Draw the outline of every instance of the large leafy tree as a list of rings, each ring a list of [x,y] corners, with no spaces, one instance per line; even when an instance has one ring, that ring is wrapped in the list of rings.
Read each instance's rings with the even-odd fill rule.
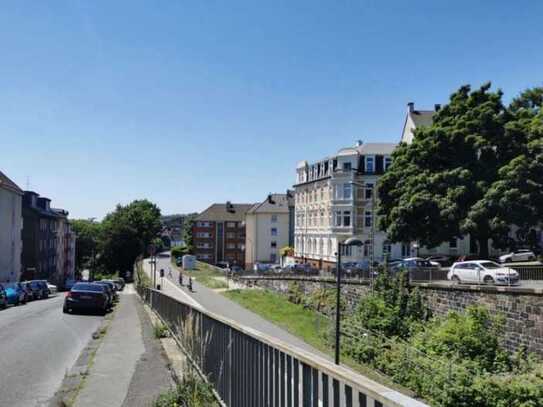
[[[79,270],[89,266],[89,263],[93,255],[97,253],[98,247],[98,243],[101,237],[101,225],[100,223],[90,219],[73,219],[75,220],[70,220],[72,227],[76,235],[76,249],[75,253],[76,269]]]
[[[526,145],[526,129],[536,127],[533,123],[526,127],[529,120],[518,114],[524,104],[530,107],[534,102],[522,97],[513,102],[509,108],[502,103],[502,91],[490,91],[490,82],[473,91],[467,84],[451,95],[449,103],[436,113],[432,125],[415,129],[413,144],[401,144],[393,155],[393,164],[380,181],[380,223],[393,241],[418,241],[425,246],[434,247],[445,241],[468,234],[478,242],[479,254],[486,257],[488,253],[488,239],[492,239],[499,245],[505,245],[503,237],[509,229],[508,225],[513,218],[506,207],[496,205],[488,191],[495,189],[499,181],[508,174],[511,183],[518,174],[507,168],[524,153],[530,154]],[[515,120],[525,120],[514,126]],[[537,140],[537,131],[532,129]]]
[[[154,204],[146,200],[137,200],[125,206],[118,205],[114,211],[106,216],[102,223],[102,238],[100,246],[101,252],[100,263],[107,271],[112,272],[117,271],[124,272],[131,269],[136,258],[140,255],[146,253],[150,245],[157,237],[161,229],[160,214],[160,209]]]

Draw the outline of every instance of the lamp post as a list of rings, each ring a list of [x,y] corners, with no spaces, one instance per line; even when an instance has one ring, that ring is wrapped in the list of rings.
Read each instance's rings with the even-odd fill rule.
[[[340,322],[341,312],[340,308],[341,286],[341,254],[342,248],[347,247],[357,246],[358,247],[363,246],[363,242],[356,238],[352,237],[343,242],[338,241],[337,249],[336,280],[336,316],[335,339],[335,362],[338,366],[340,362]]]

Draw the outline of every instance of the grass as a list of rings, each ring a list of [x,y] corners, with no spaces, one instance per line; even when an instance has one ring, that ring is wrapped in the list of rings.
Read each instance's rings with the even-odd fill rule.
[[[319,313],[300,304],[295,304],[291,302],[284,296],[268,290],[237,289],[221,293],[226,297],[290,332],[318,350],[330,356],[334,356],[334,347],[330,340],[334,321]],[[414,395],[411,391],[395,383],[388,377],[381,374],[370,367],[359,363],[345,355],[341,355],[343,363],[359,373],[375,381],[408,395]]]
[[[284,297],[271,291],[246,289],[226,291],[223,295],[256,313],[302,339],[307,343],[324,352],[330,351],[326,338],[332,324],[328,318],[310,309],[304,307],[303,305],[291,303]]]
[[[183,382],[175,388],[167,391],[160,395],[153,403],[153,407],[206,407],[217,406],[219,405],[213,393],[211,385],[203,381],[193,373],[189,372],[187,376],[183,378]]]
[[[227,283],[223,280],[225,276],[224,272],[203,262],[196,262],[196,267],[192,270],[184,270],[183,273],[185,276],[189,276],[193,278],[200,283],[211,289],[222,289],[227,288]]]
[[[154,326],[154,335],[156,339],[166,338],[168,335],[168,330],[166,326],[160,323]]]

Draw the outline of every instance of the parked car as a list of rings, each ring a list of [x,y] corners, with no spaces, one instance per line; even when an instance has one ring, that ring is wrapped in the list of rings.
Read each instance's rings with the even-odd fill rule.
[[[34,300],[34,297],[32,289],[29,282],[21,282],[19,284],[24,291],[25,293],[26,302]]]
[[[119,298],[117,285],[111,280],[109,280],[103,279],[105,280],[101,280],[100,282],[108,284],[113,294],[113,297],[114,301],[118,301]]]
[[[26,299],[26,294],[20,283],[1,283],[4,289],[7,297],[8,303],[9,304],[17,305],[22,304],[26,304],[27,300]]]
[[[113,281],[117,282],[120,287],[120,291],[123,291],[126,284],[124,279],[121,277],[118,278]]]
[[[431,256],[426,258],[426,260],[430,261],[431,264],[438,267],[446,267],[451,266],[453,262],[453,258],[449,256],[443,255],[434,255],[436,256]]]
[[[410,258],[406,258],[394,263],[390,264],[390,270],[394,272],[399,271],[402,269],[412,270],[419,269],[434,267],[431,262],[426,259],[419,257],[414,257]]]
[[[265,272],[270,271],[271,265],[267,263],[255,263],[253,266],[253,271],[257,272],[257,273],[261,272]]]
[[[242,267],[238,265],[234,265],[230,268],[230,272],[236,274],[240,274],[244,271]]]
[[[48,288],[42,284],[39,280],[30,280],[32,281],[24,282],[29,287],[32,292],[32,296],[34,300],[42,299],[48,297]]]
[[[96,311],[104,315],[106,314],[109,307],[108,298],[106,291],[106,285],[91,283],[87,283],[79,282],[74,285],[66,295],[63,307],[63,312],[66,313],[83,310],[92,311]]]
[[[272,266],[268,269],[272,272],[275,273],[281,273],[283,269],[279,264],[273,264],[275,265],[270,265]]]
[[[108,309],[113,307],[115,298],[114,295],[113,290],[109,284],[105,282],[100,281],[96,281],[91,284],[101,285],[100,286],[104,287],[105,293],[106,291]]]
[[[36,280],[41,286],[43,291],[45,294],[43,298],[48,298],[51,293],[50,289],[49,288],[49,282],[48,284],[47,280]]]
[[[47,284],[46,282],[49,292],[50,296],[52,294],[56,294],[58,291],[58,287],[55,285],[51,284],[47,282]]]
[[[487,260],[477,260],[477,261],[455,262],[452,266],[447,276],[448,279],[459,283],[473,283],[496,284],[514,285],[519,283],[519,274],[514,270],[491,261]]]
[[[3,310],[4,309],[7,307],[8,303],[7,295],[5,290],[4,290],[3,286],[0,285],[0,306]]]
[[[527,261],[533,261],[537,259],[533,251],[526,249],[519,249],[519,250],[500,256],[499,259],[500,263],[518,262]]]

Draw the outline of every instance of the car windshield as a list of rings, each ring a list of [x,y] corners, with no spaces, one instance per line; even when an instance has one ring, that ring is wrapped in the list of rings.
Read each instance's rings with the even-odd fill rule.
[[[501,268],[501,266],[493,262],[489,261],[485,262],[482,262],[478,264],[486,269],[496,269]]]
[[[79,283],[73,286],[71,291],[85,291],[102,292],[103,290],[103,286],[97,284],[85,283]]]

